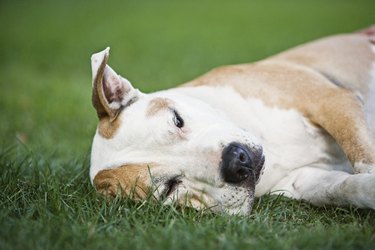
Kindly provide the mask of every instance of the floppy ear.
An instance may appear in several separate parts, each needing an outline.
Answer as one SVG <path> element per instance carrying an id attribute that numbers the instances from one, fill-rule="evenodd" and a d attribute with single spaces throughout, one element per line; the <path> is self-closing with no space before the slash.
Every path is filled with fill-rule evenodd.
<path id="1" fill-rule="evenodd" d="M 110 197 L 110 196 L 114 197 L 117 195 L 128 197 L 138 200 L 144 199 L 147 197 L 151 190 L 152 183 L 150 173 L 150 165 L 126 165 L 111 169 L 102 170 L 94 177 L 93 183 L 98 193 Z"/>
<path id="2" fill-rule="evenodd" d="M 108 117 L 110 122 L 114 121 L 122 109 L 127 106 L 136 101 L 140 95 L 140 92 L 136 89 L 134 89 L 130 82 L 126 79 L 117 74 L 114 70 L 107 65 L 109 54 L 109 46 L 104 50 L 92 55 L 91 60 L 93 81 L 92 96 L 92 102 L 97 112 L 99 119 L 106 117 Z"/>

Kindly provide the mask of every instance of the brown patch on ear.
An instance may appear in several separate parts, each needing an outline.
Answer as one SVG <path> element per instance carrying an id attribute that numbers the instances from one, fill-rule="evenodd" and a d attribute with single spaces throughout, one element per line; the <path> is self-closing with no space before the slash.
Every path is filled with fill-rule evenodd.
<path id="1" fill-rule="evenodd" d="M 171 106 L 172 102 L 170 99 L 164 98 L 156 98 L 152 100 L 151 100 L 148 106 L 146 113 L 147 116 L 153 116 L 157 114 L 159 112 L 167 109 Z"/>
<path id="2" fill-rule="evenodd" d="M 117 114 L 113 111 L 115 110 L 110 109 L 104 92 L 103 80 L 105 68 L 107 64 L 108 60 L 108 55 L 106 54 L 103 59 L 97 71 L 97 73 L 93 82 L 92 101 L 92 103 L 97 112 L 99 119 L 101 119 L 108 116 L 112 118 L 118 117 L 117 116 Z"/>
<path id="3" fill-rule="evenodd" d="M 152 168 L 152 165 L 143 164 L 145 165 L 126 165 L 116 168 L 112 169 L 108 169 L 100 171 L 94 178 L 93 183 L 98 193 L 109 197 L 113 197 L 119 195 L 126 197 L 130 197 L 136 200 L 140 200 L 145 199 L 150 192 L 152 183 L 149 169 Z"/>
<path id="4" fill-rule="evenodd" d="M 97 112 L 99 120 L 98 130 L 100 135 L 108 139 L 112 138 L 119 127 L 120 123 L 118 116 L 122 109 L 120 108 L 116 110 L 109 107 L 109 103 L 113 101 L 121 101 L 117 98 L 124 95 L 125 91 L 123 86 L 119 84 L 116 85 L 116 92 L 112 93 L 108 88 L 105 83 L 105 72 L 107 65 L 109 53 L 105 53 L 103 58 L 97 70 L 97 72 L 93 81 L 92 99 L 92 103 Z M 115 84 L 117 75 L 111 76 L 112 80 Z"/>
<path id="5" fill-rule="evenodd" d="M 98 127 L 98 131 L 100 135 L 107 139 L 109 139 L 113 138 L 113 137 L 120 126 L 121 123 L 120 118 L 117 117 L 115 120 L 111 121 L 109 117 L 106 116 L 99 121 Z"/>

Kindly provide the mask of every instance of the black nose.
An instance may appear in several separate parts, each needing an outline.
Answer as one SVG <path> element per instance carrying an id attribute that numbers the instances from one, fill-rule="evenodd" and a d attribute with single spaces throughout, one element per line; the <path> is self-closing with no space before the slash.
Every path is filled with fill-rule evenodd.
<path id="1" fill-rule="evenodd" d="M 230 183 L 239 183 L 251 177 L 256 183 L 258 176 L 259 178 L 258 168 L 259 172 L 263 166 L 264 160 L 261 148 L 257 150 L 251 150 L 245 145 L 238 143 L 234 142 L 230 144 L 223 150 L 222 155 L 221 170 L 224 181 Z M 259 168 L 261 164 L 260 169 Z"/>

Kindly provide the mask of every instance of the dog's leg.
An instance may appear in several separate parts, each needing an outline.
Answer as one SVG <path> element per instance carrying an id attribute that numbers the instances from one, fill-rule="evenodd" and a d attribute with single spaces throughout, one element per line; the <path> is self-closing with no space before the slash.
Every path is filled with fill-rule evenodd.
<path id="1" fill-rule="evenodd" d="M 326 78 L 320 80 L 312 75 L 310 79 L 314 79 L 314 84 L 320 91 L 316 91 L 300 81 L 294 85 L 305 89 L 297 92 L 309 94 L 300 94 L 289 104 L 293 109 L 293 102 L 301 105 L 300 110 L 314 122 L 325 129 L 342 147 L 353 166 L 356 173 L 375 172 L 375 147 L 374 138 L 367 125 L 362 102 L 370 101 L 366 97 L 374 82 L 374 68 L 375 56 L 374 52 L 375 26 L 371 26 L 358 32 L 362 35 L 345 35 L 323 39 L 288 51 L 276 56 L 276 59 L 304 65 L 320 74 Z"/>
<path id="2" fill-rule="evenodd" d="M 272 190 L 274 194 L 282 194 L 291 198 L 305 200 L 319 206 L 324 205 L 334 205 L 343 206 L 354 205 L 361 208 L 370 208 L 375 209 L 375 174 L 351 174 L 340 171 L 332 171 L 311 167 L 303 167 L 292 172 L 277 185 Z"/>
<path id="3" fill-rule="evenodd" d="M 373 136 L 367 124 L 362 104 L 357 97 L 352 91 L 340 89 L 322 96 L 319 101 L 311 112 L 311 120 L 325 129 L 337 142 L 343 149 L 353 166 L 356 173 L 370 173 L 375 172 L 375 144 L 373 140 Z"/>

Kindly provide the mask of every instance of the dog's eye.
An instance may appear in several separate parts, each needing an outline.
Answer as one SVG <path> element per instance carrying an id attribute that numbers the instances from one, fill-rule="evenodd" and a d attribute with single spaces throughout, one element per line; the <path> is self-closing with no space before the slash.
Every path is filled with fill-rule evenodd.
<path id="1" fill-rule="evenodd" d="M 177 188 L 180 183 L 182 183 L 182 182 L 179 178 L 179 176 L 176 176 L 170 179 L 165 183 L 166 187 L 165 191 L 164 192 L 164 197 L 167 197 L 171 195 Z"/>
<path id="2" fill-rule="evenodd" d="M 173 121 L 174 119 L 174 123 L 176 127 L 181 128 L 184 126 L 184 121 L 181 117 L 176 110 L 173 110 L 174 116 Z"/>

